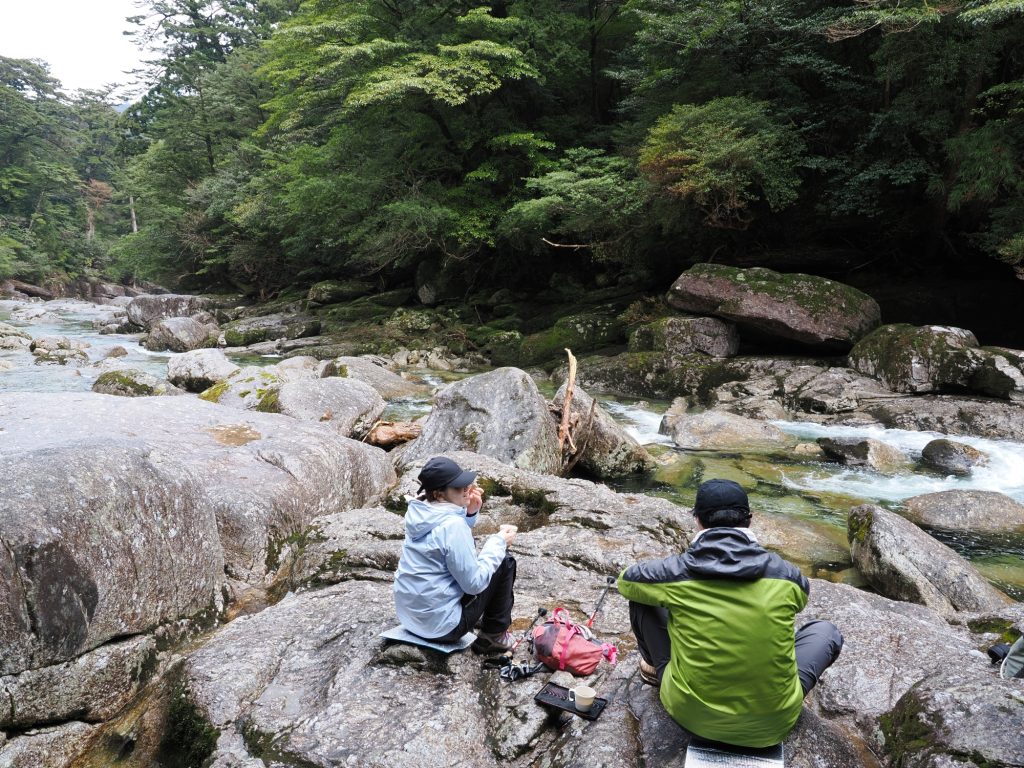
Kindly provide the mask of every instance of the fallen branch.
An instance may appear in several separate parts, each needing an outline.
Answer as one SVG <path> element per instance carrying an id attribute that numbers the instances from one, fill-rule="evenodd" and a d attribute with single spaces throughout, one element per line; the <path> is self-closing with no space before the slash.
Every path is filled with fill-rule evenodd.
<path id="1" fill-rule="evenodd" d="M 576 449 L 570 433 L 570 420 L 571 404 L 577 371 L 577 362 L 570 349 L 566 348 L 569 364 L 565 395 L 563 400 L 561 418 L 558 433 L 558 438 L 560 451 L 564 452 L 566 440 L 568 440 L 572 453 L 575 453 Z"/>
<path id="2" fill-rule="evenodd" d="M 568 475 L 578 462 L 584 453 L 592 433 L 591 429 L 595 414 L 597 403 L 596 399 L 592 399 L 591 406 L 586 424 L 584 428 L 584 437 L 578 451 L 574 453 L 572 458 L 562 471 L 563 476 Z"/>

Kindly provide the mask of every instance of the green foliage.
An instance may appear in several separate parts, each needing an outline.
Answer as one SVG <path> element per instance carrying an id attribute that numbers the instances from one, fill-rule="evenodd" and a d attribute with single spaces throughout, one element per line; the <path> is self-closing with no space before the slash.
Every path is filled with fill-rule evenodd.
<path id="1" fill-rule="evenodd" d="M 795 130 L 770 116 L 767 104 L 740 97 L 723 97 L 701 105 L 677 105 L 652 128 L 640 152 L 640 168 L 649 179 L 667 193 L 699 206 L 709 226 L 745 228 L 752 222 L 751 203 L 760 200 L 766 201 L 772 210 L 779 210 L 795 201 L 800 180 L 796 172 L 805 148 Z"/>

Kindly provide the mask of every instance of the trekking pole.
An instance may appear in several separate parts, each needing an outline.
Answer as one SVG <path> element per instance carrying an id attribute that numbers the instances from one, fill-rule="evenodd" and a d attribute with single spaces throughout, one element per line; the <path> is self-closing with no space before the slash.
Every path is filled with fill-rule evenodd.
<path id="1" fill-rule="evenodd" d="M 606 598 L 611 586 L 615 583 L 614 577 L 609 576 L 607 578 L 605 587 L 596 605 L 592 614 L 586 624 L 586 627 L 591 628 L 598 612 L 602 606 L 603 603 Z"/>
<path id="2" fill-rule="evenodd" d="M 517 648 L 530 633 L 530 632 L 536 625 L 538 621 L 548 613 L 548 609 L 544 607 L 539 608 L 537 613 L 530 625 L 526 628 L 522 634 L 515 642 L 509 650 L 505 652 L 502 656 L 509 659 L 513 657 Z"/>

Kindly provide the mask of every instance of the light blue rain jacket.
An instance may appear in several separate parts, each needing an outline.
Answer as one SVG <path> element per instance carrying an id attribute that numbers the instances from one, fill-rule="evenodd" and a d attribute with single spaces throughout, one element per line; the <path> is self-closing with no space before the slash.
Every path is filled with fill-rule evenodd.
<path id="1" fill-rule="evenodd" d="M 477 515 L 467 519 L 464 508 L 450 503 L 430 503 L 419 500 L 411 500 L 405 516 L 406 535 L 393 588 L 398 619 L 405 628 L 415 634 L 428 639 L 440 637 L 453 630 L 461 618 L 460 601 L 464 594 L 479 595 L 487 586 L 506 554 L 506 543 L 497 533 L 488 537 L 478 556 L 470 528 L 476 523 Z"/>

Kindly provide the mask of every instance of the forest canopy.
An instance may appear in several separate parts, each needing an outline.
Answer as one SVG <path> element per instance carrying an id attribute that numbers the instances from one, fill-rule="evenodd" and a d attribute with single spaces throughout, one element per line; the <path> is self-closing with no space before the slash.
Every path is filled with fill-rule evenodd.
<path id="1" fill-rule="evenodd" d="M 145 95 L 119 112 L 108 93 L 64 94 L 42 62 L 0 58 L 0 276 L 37 280 L 105 274 L 118 278 L 151 278 L 192 289 L 233 289 L 264 297 L 325 279 L 403 280 L 428 260 L 461 260 L 529 282 L 571 269 L 667 275 L 697 260 L 743 258 L 772 266 L 772 253 L 855 251 L 898 268 L 925 271 L 946 263 L 1024 272 L 1024 6 L 1017 0 L 927 2 L 875 0 L 510 0 L 487 3 L 450 0 L 148 0 L 128 24 L 156 53 Z"/>

